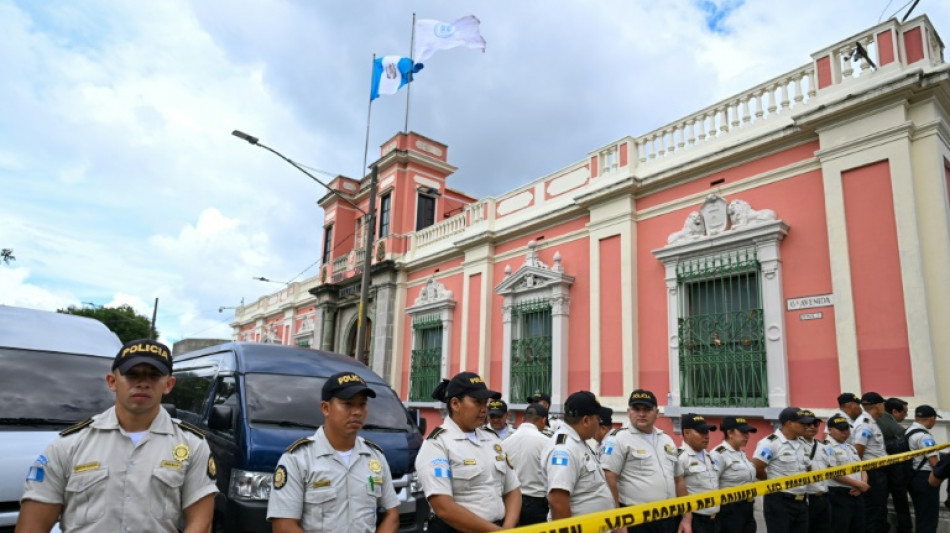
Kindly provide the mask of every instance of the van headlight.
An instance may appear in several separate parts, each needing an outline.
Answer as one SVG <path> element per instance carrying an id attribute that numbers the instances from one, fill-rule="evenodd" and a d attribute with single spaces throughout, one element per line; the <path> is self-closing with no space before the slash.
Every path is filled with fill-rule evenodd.
<path id="1" fill-rule="evenodd" d="M 272 484 L 273 474 L 268 472 L 261 472 L 245 471 L 233 468 L 232 472 L 229 490 L 229 497 L 233 498 L 246 500 L 265 501 L 269 499 Z"/>

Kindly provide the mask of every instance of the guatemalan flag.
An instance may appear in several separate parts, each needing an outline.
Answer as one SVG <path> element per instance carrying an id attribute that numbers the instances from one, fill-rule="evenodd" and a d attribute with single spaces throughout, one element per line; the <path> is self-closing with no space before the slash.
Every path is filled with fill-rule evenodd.
<path id="1" fill-rule="evenodd" d="M 398 56 L 386 56 L 375 59 L 371 89 L 371 101 L 382 95 L 391 95 L 396 93 L 400 88 L 413 80 L 413 74 L 422 69 L 422 64 L 414 64 L 410 58 Z"/>

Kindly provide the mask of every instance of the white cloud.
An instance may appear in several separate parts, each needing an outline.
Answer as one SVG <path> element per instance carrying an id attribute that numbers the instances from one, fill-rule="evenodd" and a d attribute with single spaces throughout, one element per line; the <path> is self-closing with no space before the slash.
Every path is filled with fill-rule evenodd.
<path id="1" fill-rule="evenodd" d="M 37 285 L 28 282 L 30 275 L 29 268 L 17 268 L 0 266 L 0 304 L 5 305 L 54 311 L 57 309 L 80 305 L 80 303 L 73 295 L 66 291 L 52 291 Z"/>

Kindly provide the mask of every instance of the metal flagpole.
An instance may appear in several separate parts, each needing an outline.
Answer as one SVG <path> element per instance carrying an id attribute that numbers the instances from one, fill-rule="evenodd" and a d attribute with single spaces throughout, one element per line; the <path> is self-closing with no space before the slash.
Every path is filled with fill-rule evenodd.
<path id="1" fill-rule="evenodd" d="M 404 133 L 408 135 L 408 126 L 410 107 L 410 97 L 412 84 L 411 82 L 407 84 L 406 110 L 405 112 Z M 415 65 L 413 56 L 415 25 L 416 14 L 413 12 L 412 19 L 412 27 L 411 36 L 409 57 L 412 63 L 413 70 Z"/>
<path id="2" fill-rule="evenodd" d="M 371 275 L 370 271 L 372 256 L 373 237 L 375 236 L 375 205 L 378 176 L 376 165 L 373 166 L 371 177 L 369 203 L 367 207 L 363 229 L 366 233 L 365 242 L 363 267 L 360 296 L 357 319 L 357 331 L 356 348 L 354 356 L 357 360 L 361 359 L 366 349 L 366 323 L 364 316 L 368 302 L 368 298 Z M 365 173 L 368 151 L 372 102 L 372 95 L 370 95 L 368 108 L 363 165 L 360 171 L 361 180 Z M 371 77 L 371 88 L 374 73 L 376 55 L 373 54 Z M 368 356 L 365 363 L 370 364 Z"/>

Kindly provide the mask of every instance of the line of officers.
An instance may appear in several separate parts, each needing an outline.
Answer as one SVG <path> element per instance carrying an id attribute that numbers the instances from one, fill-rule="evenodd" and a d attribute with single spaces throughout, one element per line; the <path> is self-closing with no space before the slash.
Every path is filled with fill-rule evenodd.
<path id="1" fill-rule="evenodd" d="M 647 503 L 842 465 L 886 455 L 884 436 L 877 422 L 884 416 L 884 400 L 878 393 L 840 395 L 841 412 L 825 421 L 828 439 L 817 438 L 821 421 L 809 410 L 792 407 L 781 410 L 778 430 L 759 441 L 751 457 L 744 451 L 755 428 L 741 417 L 725 417 L 721 424 L 723 442 L 710 449 L 710 434 L 718 429 L 696 413 L 681 416 L 682 446 L 655 425 L 659 412 L 656 396 L 649 390 L 635 389 L 628 399 L 629 427 L 612 429 L 612 411 L 602 406 L 591 392 L 578 390 L 565 400 L 563 418 L 548 417 L 550 396 L 536 391 L 517 430 L 506 424 L 507 407 L 476 373 L 464 372 L 441 382 L 431 396 L 445 404 L 449 416 L 425 438 L 414 465 L 432 512 L 427 523 L 429 533 L 476 532 L 506 529 L 626 506 Z M 373 392 L 357 379 L 325 393 L 324 401 L 353 404 L 339 413 L 337 432 L 350 436 L 344 450 L 320 432 L 291 446 L 279 460 L 267 511 L 276 531 L 396 531 L 396 497 L 382 450 L 355 434 L 367 414 L 366 398 Z M 846 475 L 764 496 L 764 516 L 768 532 L 886 532 L 887 481 L 883 469 Z M 753 498 L 720 506 L 714 506 L 628 528 L 628 532 L 673 533 L 754 533 Z M 950 475 L 950 460 L 939 462 L 936 452 L 907 464 L 919 533 L 936 531 L 940 481 Z M 915 408 L 915 422 L 903 432 L 907 448 L 914 450 L 935 445 L 929 432 L 939 416 L 931 406 L 922 405 Z M 334 496 L 345 489 L 345 499 Z"/>

